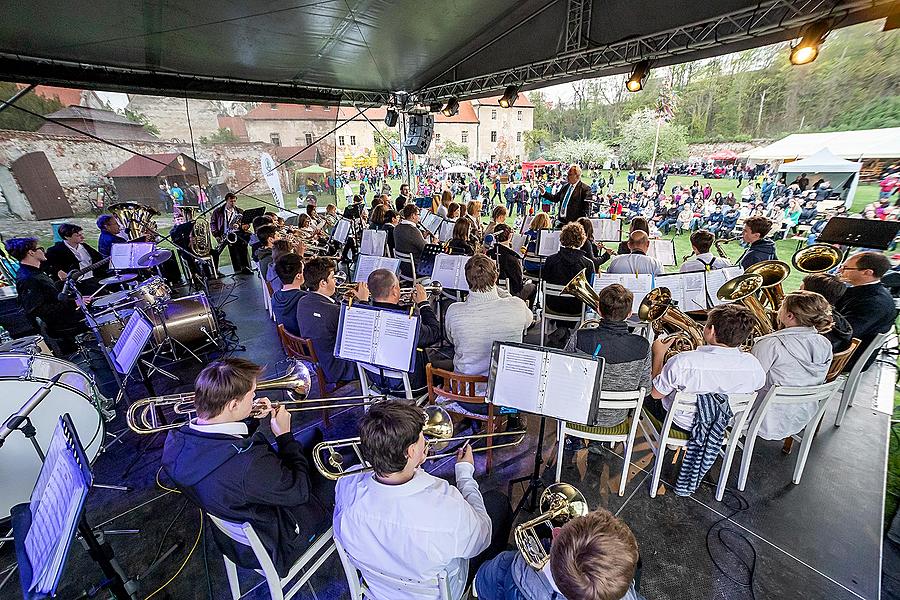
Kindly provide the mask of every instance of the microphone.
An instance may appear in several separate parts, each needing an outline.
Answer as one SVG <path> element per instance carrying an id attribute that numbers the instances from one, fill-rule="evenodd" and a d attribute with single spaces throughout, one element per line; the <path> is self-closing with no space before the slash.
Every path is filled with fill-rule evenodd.
<path id="1" fill-rule="evenodd" d="M 49 381 L 36 391 L 20 409 L 6 420 L 0 428 L 0 447 L 2 447 L 4 441 L 14 430 L 18 429 L 40 402 L 42 402 L 50 392 L 53 386 L 55 386 L 66 372 L 65 371 L 52 377 Z"/>

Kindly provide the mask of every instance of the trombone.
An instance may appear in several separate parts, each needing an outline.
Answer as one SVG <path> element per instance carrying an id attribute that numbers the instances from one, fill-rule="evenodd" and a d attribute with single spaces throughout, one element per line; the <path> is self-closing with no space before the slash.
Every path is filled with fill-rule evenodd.
<path id="1" fill-rule="evenodd" d="M 318 471 L 327 479 L 334 481 L 346 476 L 370 472 L 374 469 L 370 466 L 365 466 L 365 461 L 360 447 L 361 441 L 359 437 L 349 438 L 322 442 L 316 445 L 313 451 L 313 460 Z M 484 434 L 477 434 L 453 437 L 453 424 L 449 413 L 440 405 L 429 405 L 423 409 L 424 422 L 423 433 L 427 439 L 427 451 L 441 451 L 454 442 L 469 442 L 481 439 L 489 439 L 502 436 L 518 436 L 517 440 L 487 447 L 474 448 L 472 453 L 519 445 L 525 439 L 526 431 L 522 430 Z M 353 469 L 345 469 L 343 455 L 338 451 L 343 448 L 351 449 L 361 464 Z M 456 455 L 456 450 L 427 456 L 426 461 L 441 459 Z"/>
<path id="2" fill-rule="evenodd" d="M 534 569 L 541 570 L 551 558 L 545 548 L 536 530 L 537 526 L 548 523 L 554 526 L 560 526 L 572 519 L 586 515 L 589 511 L 588 504 L 582 493 L 574 486 L 564 483 L 555 483 L 548 486 L 541 495 L 540 502 L 540 508 L 541 514 L 535 518 L 517 526 L 514 531 L 515 542 L 525 561 Z"/>

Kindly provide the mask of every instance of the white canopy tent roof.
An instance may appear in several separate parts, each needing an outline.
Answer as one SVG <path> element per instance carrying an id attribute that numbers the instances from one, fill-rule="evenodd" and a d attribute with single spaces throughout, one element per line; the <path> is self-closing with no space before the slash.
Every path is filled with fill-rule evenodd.
<path id="1" fill-rule="evenodd" d="M 752 149 L 739 155 L 752 161 L 760 161 L 791 160 L 809 157 L 824 148 L 830 148 L 837 157 L 853 160 L 883 158 L 881 159 L 900 158 L 900 127 L 852 131 L 799 134 L 793 134 L 771 144 Z"/>
<path id="2" fill-rule="evenodd" d="M 461 174 L 474 175 L 475 171 L 467 167 L 458 165 L 446 169 L 444 172 L 446 174 Z"/>
<path id="3" fill-rule="evenodd" d="M 790 174 L 797 174 L 806 173 L 811 182 L 821 178 L 831 182 L 833 189 L 840 191 L 847 207 L 851 205 L 857 189 L 859 179 L 858 174 L 861 168 L 862 163 L 842 159 L 831 152 L 829 148 L 823 148 L 804 159 L 783 163 L 779 168 L 779 173 Z M 786 180 L 790 183 L 791 178 L 786 176 Z"/>

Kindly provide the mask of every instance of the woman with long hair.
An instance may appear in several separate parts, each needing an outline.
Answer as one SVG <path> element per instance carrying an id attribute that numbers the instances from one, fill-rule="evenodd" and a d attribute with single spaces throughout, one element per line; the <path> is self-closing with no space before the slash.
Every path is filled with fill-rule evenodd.
<path id="1" fill-rule="evenodd" d="M 451 240 L 448 242 L 447 253 L 455 255 L 464 255 L 471 256 L 475 254 L 475 247 L 470 243 L 469 239 L 472 227 L 470 219 L 458 219 L 454 226 Z"/>
<path id="2" fill-rule="evenodd" d="M 525 233 L 525 243 L 527 250 L 527 254 L 535 255 L 537 249 L 537 245 L 541 230 L 547 230 L 551 229 L 550 219 L 548 213 L 542 212 L 538 212 L 534 217 Z M 524 268 L 527 273 L 536 273 L 540 271 L 542 262 L 527 260 L 524 261 Z"/>

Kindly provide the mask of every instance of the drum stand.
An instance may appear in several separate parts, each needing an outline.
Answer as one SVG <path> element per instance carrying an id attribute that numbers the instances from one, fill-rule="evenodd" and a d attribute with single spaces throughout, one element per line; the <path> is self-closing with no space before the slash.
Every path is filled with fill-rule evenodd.
<path id="1" fill-rule="evenodd" d="M 151 376 L 154 372 L 158 372 L 175 381 L 179 381 L 178 377 L 157 365 L 156 360 L 165 352 L 171 352 L 171 362 L 176 362 L 182 360 L 178 355 L 178 347 L 180 347 L 199 363 L 203 362 L 192 350 L 169 334 L 165 313 L 166 303 L 157 303 L 149 308 L 159 316 L 159 322 L 162 326 L 164 335 L 164 341 L 156 346 L 153 355 L 149 361 L 145 359 L 140 359 L 141 363 L 148 367 L 147 377 Z"/>

